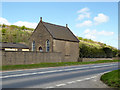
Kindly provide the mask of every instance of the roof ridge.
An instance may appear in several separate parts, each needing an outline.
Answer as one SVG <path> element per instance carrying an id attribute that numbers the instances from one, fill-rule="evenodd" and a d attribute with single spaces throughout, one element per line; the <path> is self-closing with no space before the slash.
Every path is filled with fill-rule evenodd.
<path id="1" fill-rule="evenodd" d="M 56 26 L 67 28 L 66 26 L 63 26 L 55 24 L 42 21 L 44 23 L 50 24 Z"/>

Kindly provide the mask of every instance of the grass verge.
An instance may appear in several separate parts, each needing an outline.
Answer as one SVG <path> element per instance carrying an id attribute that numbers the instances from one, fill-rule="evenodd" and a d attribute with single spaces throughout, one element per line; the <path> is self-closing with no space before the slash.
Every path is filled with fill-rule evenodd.
<path id="1" fill-rule="evenodd" d="M 22 69 L 27 69 L 36 68 L 47 67 L 51 67 L 64 66 L 77 65 L 88 64 L 92 64 L 103 63 L 114 62 L 118 62 L 119 61 L 120 63 L 120 60 L 97 60 L 99 61 L 85 62 L 65 62 L 51 63 L 44 63 L 34 64 L 20 65 L 8 65 L 2 66 L 2 69 L 0 67 L 0 70 L 11 70 Z"/>
<path id="2" fill-rule="evenodd" d="M 120 69 L 116 70 L 115 70 L 111 72 L 104 74 L 101 76 L 101 81 L 102 81 L 106 84 L 111 87 L 118 88 L 120 88 Z"/>

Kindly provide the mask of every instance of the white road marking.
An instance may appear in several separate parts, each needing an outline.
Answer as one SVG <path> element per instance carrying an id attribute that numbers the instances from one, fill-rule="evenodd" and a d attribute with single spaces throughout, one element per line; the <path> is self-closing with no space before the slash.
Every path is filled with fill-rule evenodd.
<path id="1" fill-rule="evenodd" d="M 48 88 L 55 88 L 52 86 L 48 86 L 50 87 L 45 87 Z"/>
<path id="2" fill-rule="evenodd" d="M 77 81 L 69 81 L 71 82 L 67 82 L 67 84 L 77 83 L 75 82 Z"/>
<path id="3" fill-rule="evenodd" d="M 107 65 L 95 66 L 86 67 L 78 68 L 67 69 L 59 70 L 47 71 L 34 73 L 30 73 L 22 74 L 14 75 L 4 76 L 0 77 L 1 78 L 5 78 L 14 77 L 23 76 L 32 75 L 41 74 L 50 73 L 63 71 L 67 71 L 76 70 L 88 68 L 97 67 L 101 67 L 105 66 L 116 65 L 114 64 L 111 64 Z"/>
<path id="4" fill-rule="evenodd" d="M 75 80 L 78 82 L 83 81 L 81 80 Z"/>
<path id="5" fill-rule="evenodd" d="M 57 84 L 59 85 L 55 85 L 58 87 L 66 85 L 67 84 Z"/>
<path id="6" fill-rule="evenodd" d="M 58 84 L 54 86 L 50 86 L 50 88 L 53 87 L 51 88 L 55 87 L 53 88 L 57 87 L 64 86 L 66 85 L 75 83 L 83 81 L 92 79 L 97 77 L 99 74 L 91 77 L 78 80 L 66 82 L 67 83 Z M 47 88 L 49 88 L 48 86 Z"/>

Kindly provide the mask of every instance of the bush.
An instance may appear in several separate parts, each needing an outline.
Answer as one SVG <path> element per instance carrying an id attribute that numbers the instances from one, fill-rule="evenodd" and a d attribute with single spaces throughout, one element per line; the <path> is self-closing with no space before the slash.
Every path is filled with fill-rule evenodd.
<path id="1" fill-rule="evenodd" d="M 113 57 L 113 53 L 111 48 L 105 47 L 103 47 L 104 52 L 106 53 L 106 57 L 108 58 L 112 58 Z"/>
<path id="2" fill-rule="evenodd" d="M 14 25 L 10 25 L 10 27 L 16 28 L 20 28 L 18 26 Z"/>
<path id="3" fill-rule="evenodd" d="M 6 29 L 2 29 L 2 33 L 5 34 L 6 33 Z"/>
<path id="4" fill-rule="evenodd" d="M 79 57 L 82 58 L 102 58 L 106 57 L 106 55 L 103 49 L 99 48 L 96 48 L 95 46 L 83 44 L 84 43 L 80 43 L 79 48 L 80 46 L 80 49 L 79 54 L 80 52 Z"/>
<path id="5" fill-rule="evenodd" d="M 83 38 L 82 37 L 78 37 L 79 40 L 83 40 Z"/>
<path id="6" fill-rule="evenodd" d="M 118 50 L 117 49 L 113 49 L 112 51 L 113 53 L 113 57 L 116 57 L 118 53 Z"/>
<path id="7" fill-rule="evenodd" d="M 116 56 L 118 51 L 118 50 L 112 47 L 107 47 L 101 46 L 97 47 L 99 46 L 95 44 L 97 43 L 93 44 L 95 43 L 86 43 L 80 42 L 79 45 L 80 50 L 79 53 L 79 57 L 82 58 L 111 58 Z M 120 52 L 118 55 L 120 56 Z"/>
<path id="8" fill-rule="evenodd" d="M 2 28 L 5 28 L 7 26 L 4 24 L 3 23 Z"/>
<path id="9" fill-rule="evenodd" d="M 22 26 L 21 29 L 24 30 L 27 28 L 24 26 Z"/>

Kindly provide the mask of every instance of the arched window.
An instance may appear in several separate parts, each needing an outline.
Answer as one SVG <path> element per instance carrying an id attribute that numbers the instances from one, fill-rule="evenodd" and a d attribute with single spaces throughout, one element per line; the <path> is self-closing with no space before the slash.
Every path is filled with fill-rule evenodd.
<path id="1" fill-rule="evenodd" d="M 32 44 L 32 51 L 35 51 L 35 41 L 33 41 Z"/>
<path id="2" fill-rule="evenodd" d="M 49 52 L 50 47 L 50 43 L 48 39 L 46 42 L 46 52 Z"/>
<path id="3" fill-rule="evenodd" d="M 42 47 L 39 47 L 39 51 L 42 52 L 43 52 Z"/>

